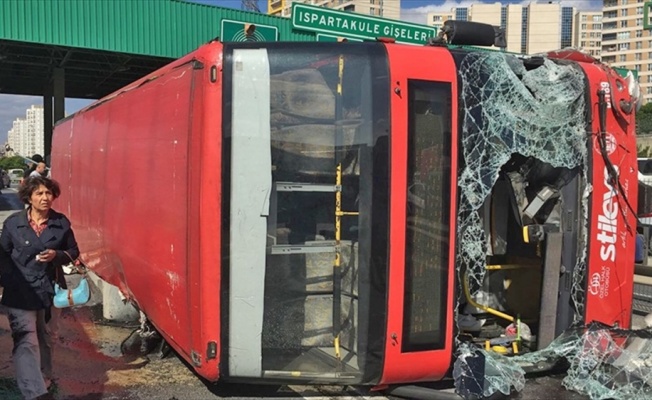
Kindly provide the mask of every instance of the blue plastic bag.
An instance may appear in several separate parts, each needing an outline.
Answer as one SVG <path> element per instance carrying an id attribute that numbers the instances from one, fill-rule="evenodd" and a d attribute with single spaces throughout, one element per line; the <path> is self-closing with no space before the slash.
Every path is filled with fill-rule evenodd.
<path id="1" fill-rule="evenodd" d="M 636 238 L 635 255 L 635 263 L 643 263 L 644 259 L 644 236 L 640 234 L 638 234 Z"/>

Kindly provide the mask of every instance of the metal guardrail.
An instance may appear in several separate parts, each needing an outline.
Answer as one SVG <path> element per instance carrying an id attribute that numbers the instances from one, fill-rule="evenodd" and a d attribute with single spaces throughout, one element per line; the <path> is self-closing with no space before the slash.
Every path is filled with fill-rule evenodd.
<path id="1" fill-rule="evenodd" d="M 636 266 L 635 264 L 635 274 L 648 277 L 652 277 L 652 267 L 650 266 L 641 265 L 637 264 Z"/>
<path id="2" fill-rule="evenodd" d="M 645 301 L 652 303 L 652 286 L 644 284 L 638 283 L 634 283 L 634 299 L 638 300 Z"/>
<path id="3" fill-rule="evenodd" d="M 634 283 L 633 298 L 633 302 L 632 306 L 634 312 L 646 314 L 652 313 L 652 285 L 638 282 Z M 652 277 L 652 267 L 636 265 L 634 270 L 637 276 Z"/>
<path id="4" fill-rule="evenodd" d="M 644 314 L 646 315 L 652 313 L 652 303 L 645 301 L 634 299 L 633 302 L 633 311 L 638 314 Z"/>
<path id="5" fill-rule="evenodd" d="M 637 231 L 643 235 L 643 260 L 641 264 L 635 264 L 635 280 L 637 275 L 639 281 L 634 283 L 633 297 L 633 302 L 632 306 L 635 313 L 642 314 L 647 314 L 652 313 L 652 285 L 647 284 L 652 276 L 652 265 L 650 265 L 650 250 L 648 247 L 650 244 L 650 239 L 652 236 L 652 226 L 649 225 L 639 224 Z"/>

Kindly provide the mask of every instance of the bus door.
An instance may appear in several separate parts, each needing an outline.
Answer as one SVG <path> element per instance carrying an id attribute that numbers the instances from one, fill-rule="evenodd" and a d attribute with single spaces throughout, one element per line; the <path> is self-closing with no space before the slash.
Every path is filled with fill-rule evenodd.
<path id="1" fill-rule="evenodd" d="M 256 43 L 225 45 L 224 175 L 225 211 L 224 237 L 228 238 L 224 254 L 225 294 L 223 326 L 228 326 L 223 360 L 231 378 L 354 384 L 380 381 L 386 302 L 389 102 L 388 73 L 385 49 L 381 43 L 355 44 L 272 43 L 263 45 Z"/>
<path id="2" fill-rule="evenodd" d="M 388 45 L 390 67 L 391 97 L 391 135 L 390 212 L 388 316 L 382 383 L 434 380 L 441 378 L 450 367 L 452 358 L 453 324 L 454 247 L 456 212 L 456 130 L 457 124 L 456 71 L 454 62 L 447 48 Z"/>

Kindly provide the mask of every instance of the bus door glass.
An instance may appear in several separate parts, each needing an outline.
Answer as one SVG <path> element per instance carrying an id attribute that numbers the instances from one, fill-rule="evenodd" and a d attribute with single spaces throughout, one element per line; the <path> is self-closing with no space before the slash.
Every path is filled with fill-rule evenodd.
<path id="1" fill-rule="evenodd" d="M 228 374 L 233 377 L 351 383 L 378 382 L 380 378 L 386 302 L 389 107 L 386 54 L 381 44 L 326 44 L 318 46 L 304 44 L 226 45 L 225 76 L 231 76 L 232 82 L 225 82 L 225 196 L 227 223 L 224 234 L 228 239 L 224 274 L 228 274 L 226 321 L 223 326 L 228 326 L 227 351 Z"/>

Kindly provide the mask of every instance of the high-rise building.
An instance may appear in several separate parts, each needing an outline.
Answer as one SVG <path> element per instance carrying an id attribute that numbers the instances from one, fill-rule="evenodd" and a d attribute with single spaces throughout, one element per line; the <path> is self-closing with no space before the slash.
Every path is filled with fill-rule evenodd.
<path id="1" fill-rule="evenodd" d="M 29 157 L 34 154 L 43 154 L 44 150 L 44 114 L 43 107 L 32 105 L 26 112 L 26 117 L 14 120 L 12 129 L 8 131 L 8 143 L 15 153 L 24 156 Z"/>
<path id="2" fill-rule="evenodd" d="M 291 16 L 292 6 L 294 2 L 319 6 L 374 16 L 391 19 L 400 19 L 400 12 L 401 0 L 268 0 L 268 14 L 287 17 Z"/>
<path id="3" fill-rule="evenodd" d="M 573 42 L 574 46 L 588 54 L 598 59 L 601 57 L 602 15 L 602 11 L 580 11 L 574 15 L 574 34 Z"/>
<path id="4" fill-rule="evenodd" d="M 12 148 L 14 153 L 19 154 L 26 154 L 21 152 L 21 150 L 23 147 L 23 138 L 26 138 L 27 134 L 27 124 L 25 119 L 19 118 L 15 120 L 14 119 L 12 127 L 8 132 L 8 143 L 11 149 Z"/>
<path id="5" fill-rule="evenodd" d="M 613 66 L 625 68 L 638 71 L 639 80 L 645 101 L 652 99 L 652 39 L 651 30 L 645 28 L 644 13 L 645 3 L 641 0 L 603 0 L 601 60 Z"/>
<path id="6" fill-rule="evenodd" d="M 449 12 L 428 14 L 428 24 L 439 27 L 448 19 L 464 20 L 485 23 L 502 27 L 505 31 L 507 46 L 506 50 L 510 52 L 532 54 L 573 46 L 573 22 L 574 8 L 562 6 L 558 3 L 549 2 L 544 4 L 532 3 L 526 5 L 494 3 L 490 4 L 478 3 L 465 7 L 454 8 Z"/>
<path id="7" fill-rule="evenodd" d="M 282 16 L 283 10 L 286 6 L 287 0 L 268 0 L 267 14 L 271 15 Z"/>
<path id="8" fill-rule="evenodd" d="M 453 9 L 451 12 L 445 13 L 429 13 L 427 19 L 428 17 L 428 25 L 435 27 L 438 31 L 442 27 L 444 22 L 448 20 L 455 19 Z"/>
<path id="9" fill-rule="evenodd" d="M 26 111 L 27 130 L 27 146 L 28 150 L 27 155 L 31 155 L 36 153 L 43 154 L 44 150 L 44 110 L 42 106 L 33 106 L 32 104 L 31 108 Z"/>

